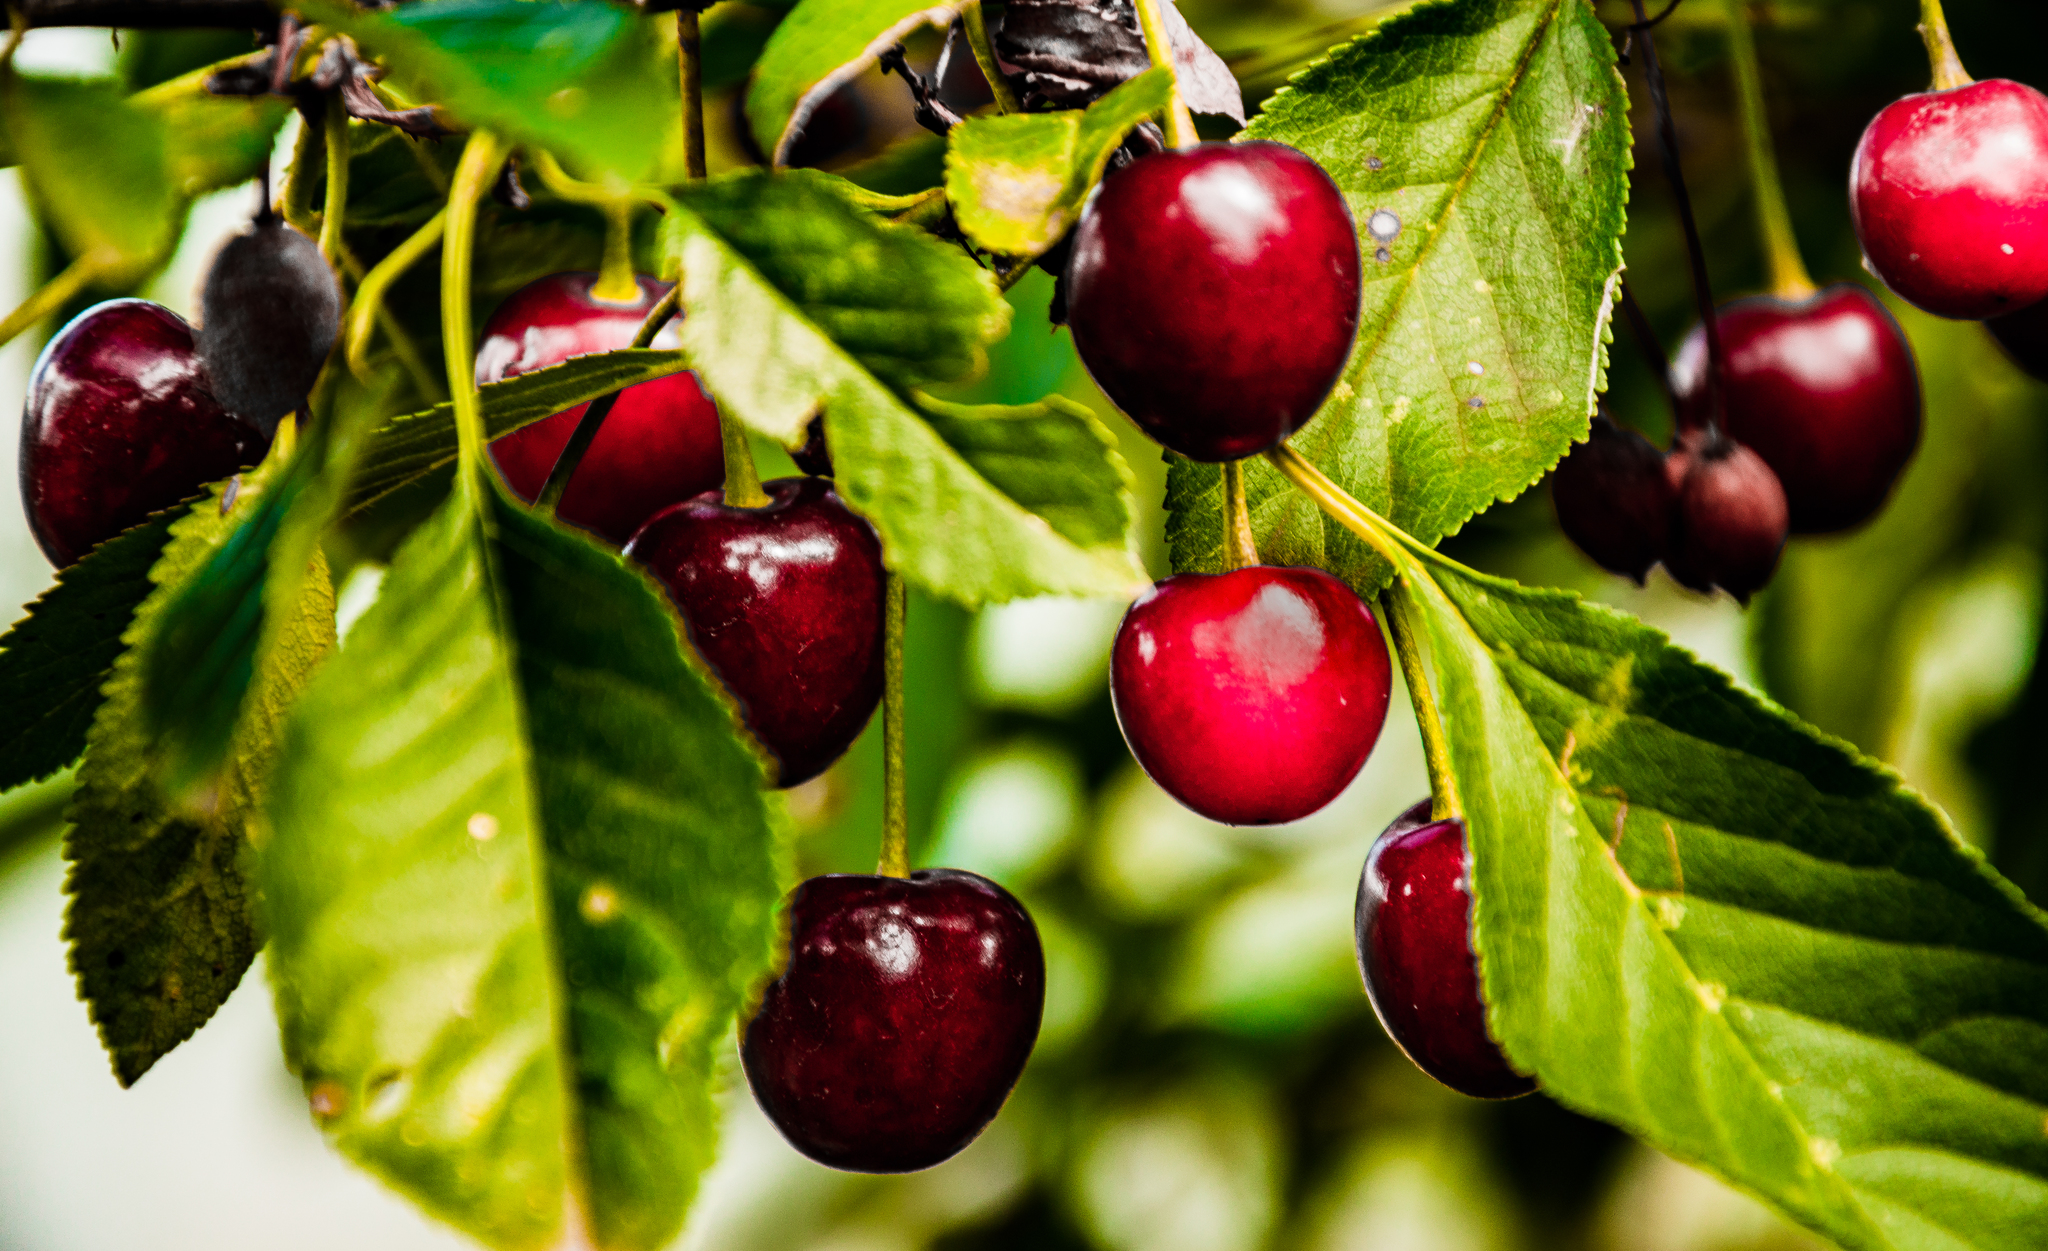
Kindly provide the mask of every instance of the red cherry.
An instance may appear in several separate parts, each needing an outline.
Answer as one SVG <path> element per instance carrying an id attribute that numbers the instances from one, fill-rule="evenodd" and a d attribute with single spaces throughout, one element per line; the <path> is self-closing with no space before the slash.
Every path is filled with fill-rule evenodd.
<path id="1" fill-rule="evenodd" d="M 1995 78 L 1947 90 L 1910 95 L 1886 107 L 1870 123 L 1859 142 L 1850 174 L 1852 217 L 1867 260 L 1892 290 L 1930 313 L 1957 319 L 1980 319 L 2019 310 L 2048 296 L 2048 98 L 2029 86 Z"/>
<path id="2" fill-rule="evenodd" d="M 581 462 L 559 505 L 557 516 L 621 545 L 657 510 L 720 485 L 725 471 L 717 410 L 692 371 L 685 371 L 632 386 L 621 394 Z M 485 325 L 476 359 L 476 382 L 485 385 L 584 355 L 629 348 L 648 313 L 667 291 L 667 285 L 645 276 L 638 277 L 640 293 L 632 302 L 612 303 L 591 296 L 595 274 L 571 272 L 541 278 L 508 297 Z M 491 452 L 510 489 L 528 502 L 536 498 L 588 405 L 582 403 L 492 441 Z M 658 348 L 677 345 L 673 322 L 654 343 Z"/>
<path id="3" fill-rule="evenodd" d="M 1068 321 L 1080 356 L 1103 391 L 1148 434 L 1175 451 L 1202 461 L 1232 460 L 1268 450 L 1307 423 L 1335 384 L 1348 359 L 1358 324 L 1361 289 L 1358 243 L 1349 209 L 1336 185 L 1308 156 L 1277 143 L 1208 144 L 1141 158 L 1099 186 L 1076 228 L 1066 286 Z"/>
<path id="4" fill-rule="evenodd" d="M 1635 431 L 1618 427 L 1605 414 L 1594 417 L 1587 442 L 1575 447 L 1558 466 L 1552 478 L 1552 499 L 1565 535 L 1601 567 L 1643 583 L 1650 569 L 1662 558 L 1666 547 L 1674 496 L 1664 469 L 1664 454 Z"/>
<path id="5" fill-rule="evenodd" d="M 254 426 L 229 414 L 212 395 L 189 325 L 170 310 L 142 300 L 121 298 L 88 308 L 59 331 L 44 348 L 31 370 L 22 421 L 19 472 L 24 511 L 37 543 L 56 567 L 67 567 L 99 543 L 196 493 L 201 487 L 261 461 L 270 440 Z"/>
<path id="6" fill-rule="evenodd" d="M 846 508 L 823 478 L 789 478 L 763 484 L 771 502 L 761 508 L 729 508 L 714 491 L 659 511 L 632 539 L 625 551 L 664 583 L 700 652 L 738 702 L 754 735 L 780 764 L 779 786 L 790 787 L 817 775 L 846 750 L 869 721 L 881 697 L 885 576 L 879 540 L 871 526 Z"/>
<path id="7" fill-rule="evenodd" d="M 1827 533 L 1852 528 L 1877 514 L 1917 447 L 1922 427 L 1922 399 L 1913 354 L 1896 321 L 1877 299 L 1860 286 L 1839 283 L 1800 302 L 1762 295 L 1729 303 L 1717 312 L 1724 353 L 1723 398 L 1727 433 L 1763 458 L 1780 480 L 1789 508 L 1792 534 Z M 1696 325 L 1681 347 L 1671 374 L 1680 410 L 1690 426 L 1707 422 L 1706 347 L 1703 330 Z"/>
<path id="8" fill-rule="evenodd" d="M 1431 802 L 1425 799 L 1397 818 L 1376 840 L 1363 867 L 1355 909 L 1356 952 L 1367 993 L 1385 1030 L 1415 1064 L 1432 1077 L 1469 1097 L 1499 1099 L 1525 1095 L 1537 1089 L 1537 1082 L 1514 1071 L 1488 1032 L 1476 961 L 1471 945 L 1469 866 L 1465 829 L 1462 820 L 1431 821 Z"/>
<path id="9" fill-rule="evenodd" d="M 1038 1034 L 1044 999 L 1044 962 L 1037 931 L 1024 907 L 997 884 L 971 873 L 944 869 L 916 871 L 909 879 L 859 875 L 817 876 L 799 887 L 789 904 L 790 956 L 786 971 L 768 989 L 742 1040 L 743 1065 L 758 1103 L 795 1148 L 822 1164 L 862 1172 L 907 1172 L 934 1166 L 967 1146 L 998 1112 L 1023 1068 Z"/>
<path id="10" fill-rule="evenodd" d="M 1666 461 L 1667 476 L 1676 495 L 1672 535 L 1665 559 L 1667 571 L 1683 585 L 1706 594 L 1718 586 L 1746 605 L 1755 591 L 1767 584 L 1774 572 L 1788 533 L 1788 507 L 1782 487 L 1762 457 L 1733 440 L 1703 430 L 1684 434 Z"/>
<path id="11" fill-rule="evenodd" d="M 1206 818 L 1235 825 L 1265 825 L 1295 820 L 1323 808 L 1353 780 L 1369 756 L 1384 725 L 1392 674 L 1387 648 L 1371 611 L 1343 582 L 1320 570 L 1255 565 L 1223 575 L 1182 574 L 1161 581 L 1132 605 L 1113 644 L 1110 680 L 1115 711 L 1131 752 L 1152 778 L 1178 801 Z"/>

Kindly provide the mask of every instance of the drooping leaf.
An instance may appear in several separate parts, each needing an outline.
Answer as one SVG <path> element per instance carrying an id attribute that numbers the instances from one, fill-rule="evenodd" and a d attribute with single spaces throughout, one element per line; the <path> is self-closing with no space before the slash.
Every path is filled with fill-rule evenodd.
<path id="1" fill-rule="evenodd" d="M 778 23 L 760 54 L 746 98 L 746 116 L 760 150 L 771 155 L 773 164 L 781 164 L 814 108 L 835 89 L 875 64 L 880 55 L 913 31 L 928 25 L 943 26 L 951 22 L 966 0 L 802 0 Z"/>
<path id="2" fill-rule="evenodd" d="M 1345 373 L 1321 412 L 1290 442 L 1360 500 L 1430 544 L 1480 510 L 1531 485 L 1588 429 L 1594 394 L 1602 387 L 1608 317 L 1619 273 L 1630 140 L 1624 95 L 1609 36 L 1584 0 L 1462 0 L 1415 8 L 1306 69 L 1253 120 L 1245 135 L 1291 144 L 1318 160 L 1345 193 L 1360 232 L 1365 282 L 1359 339 Z M 1386 579 L 1386 566 L 1258 462 L 1247 475 L 1261 555 L 1270 562 L 1319 564 L 1368 592 Z M 1208 500 L 1221 484 L 1219 468 L 1176 462 L 1168 482 L 1175 569 L 1217 569 L 1222 550 L 1221 514 Z"/>
<path id="3" fill-rule="evenodd" d="M 979 370 L 1010 313 L 988 276 L 959 251 L 915 230 L 878 221 L 846 202 L 829 176 L 793 171 L 722 178 L 692 189 L 665 223 L 684 278 L 682 344 L 713 396 L 745 423 L 786 443 L 799 443 L 808 420 L 822 409 L 839 493 L 880 529 L 891 564 L 924 588 L 968 606 L 1037 594 L 1119 594 L 1131 590 L 1138 575 L 1126 537 L 1083 544 L 1031 510 L 1034 502 L 1005 493 L 1063 472 L 1112 483 L 1126 472 L 1111 445 L 1072 441 L 1071 417 L 1059 418 L 1069 433 L 1031 448 L 1028 455 L 1088 453 L 1086 469 L 1062 460 L 1027 469 L 1017 454 L 1056 429 L 1040 420 L 1013 428 L 1027 440 L 1010 446 L 1004 468 L 983 473 L 966 452 L 973 438 L 954 446 L 904 398 L 906 389 L 960 378 Z"/>
<path id="4" fill-rule="evenodd" d="M 123 649 L 123 639 L 136 612 L 153 587 L 148 575 L 168 543 L 171 524 L 180 510 L 159 515 L 95 547 L 78 562 L 59 573 L 57 583 L 28 607 L 27 614 L 0 639 L 0 792 L 51 775 L 77 760 L 102 699 L 102 686 Z"/>
<path id="5" fill-rule="evenodd" d="M 294 8 L 330 29 L 352 35 L 365 51 L 385 62 L 419 99 L 437 104 L 467 125 L 490 128 L 516 140 L 535 143 L 592 167 L 634 178 L 649 173 L 678 114 L 673 60 L 661 54 L 651 23 L 626 5 L 567 0 L 446 0 L 374 11 L 335 0 L 307 0 Z"/>
<path id="6" fill-rule="evenodd" d="M 1494 1033 L 1559 1102 L 1612 1122 L 1751 1191 L 1847 1248 L 2027 1248 L 2048 1239 L 2048 921 L 1890 772 L 1745 692 L 1644 625 L 1564 592 L 1533 590 L 1471 572 L 1417 546 L 1396 590 L 1419 608 L 1473 850 L 1474 928 Z"/>
<path id="7" fill-rule="evenodd" d="M 917 405 L 931 428 L 985 480 L 1051 526 L 1055 531 L 1081 548 L 1103 548 L 1126 544 L 1134 523 L 1133 475 L 1116 450 L 1116 437 L 1088 409 L 1064 397 L 1051 396 L 1031 405 L 962 405 L 919 395 Z"/>
<path id="8" fill-rule="evenodd" d="M 1084 110 L 969 118 L 948 132 L 946 193 L 962 231 L 983 247 L 1011 256 L 1036 256 L 1052 246 L 1072 227 L 1090 190 L 1101 178 L 1109 157 L 1134 125 L 1165 107 L 1173 92 L 1169 72 L 1155 68 L 1124 83 Z"/>
<path id="9" fill-rule="evenodd" d="M 135 615 L 89 736 L 65 843 L 70 901 L 65 927 L 72 971 L 122 1084 L 130 1084 L 207 1020 L 236 986 L 260 944 L 241 861 L 274 753 L 274 728 L 295 693 L 334 641 L 333 598 L 321 563 L 301 582 L 302 596 L 265 658 L 250 716 L 245 717 L 214 791 L 197 807 L 174 806 L 157 782 L 161 763 L 142 717 L 140 660 L 175 589 L 228 540 L 243 512 L 254 508 L 276 481 L 282 462 L 275 460 L 241 479 L 232 500 L 219 489 L 170 525 L 170 539 L 148 576 L 157 587 Z"/>
<path id="10" fill-rule="evenodd" d="M 205 81 L 224 66 L 213 64 L 129 96 L 129 104 L 161 119 L 166 142 L 167 173 L 179 196 L 190 199 L 257 178 L 269 159 L 280 129 L 292 110 L 289 101 L 281 97 L 216 96 L 206 91 Z M 254 54 L 224 64 L 244 62 L 264 54 Z"/>
<path id="11" fill-rule="evenodd" d="M 461 470 L 447 502 L 399 551 L 376 601 L 294 711 L 270 809 L 275 833 L 261 861 L 278 1003 L 288 1057 L 336 1145 L 438 1216 L 496 1248 L 660 1248 L 674 1236 L 714 1143 L 711 1076 L 739 1003 L 768 968 L 790 862 L 778 806 L 762 793 L 763 767 L 715 685 L 686 659 L 678 624 L 658 592 L 611 553 L 516 506 L 476 470 Z"/>
<path id="12" fill-rule="evenodd" d="M 136 280 L 168 255 L 186 207 L 173 191 L 164 125 L 159 116 L 124 99 L 114 81 L 46 78 L 9 74 L 0 102 L 0 121 L 5 123 L 37 209 L 72 255 L 89 260 L 108 283 Z"/>

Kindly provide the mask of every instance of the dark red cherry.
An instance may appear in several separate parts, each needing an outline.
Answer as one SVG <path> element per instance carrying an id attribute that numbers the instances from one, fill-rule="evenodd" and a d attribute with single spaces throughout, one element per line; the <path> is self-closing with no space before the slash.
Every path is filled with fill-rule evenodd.
<path id="1" fill-rule="evenodd" d="M 1080 356 L 1103 391 L 1148 434 L 1177 452 L 1205 462 L 1237 459 L 1270 449 L 1309 421 L 1342 373 L 1356 336 L 1361 294 L 1359 246 L 1350 212 L 1339 189 L 1314 161 L 1292 148 L 1269 142 L 1207 145 L 1142 157 L 1099 186 L 1076 229 L 1065 287 L 1068 321 Z"/>
<path id="2" fill-rule="evenodd" d="M 708 492 L 655 514 L 625 550 L 665 584 L 699 651 L 739 703 L 752 733 L 779 763 L 779 786 L 790 787 L 817 775 L 846 750 L 868 723 L 881 697 L 885 576 L 879 540 L 870 524 L 847 509 L 823 478 L 789 478 L 763 484 L 771 502 L 762 508 L 728 507 L 718 492 Z"/>
<path id="3" fill-rule="evenodd" d="M 1552 498 L 1562 528 L 1567 537 L 1602 568 L 1631 578 L 1640 584 L 1663 556 L 1667 543 L 1674 494 L 1665 474 L 1663 453 L 1637 432 L 1617 426 L 1604 414 L 1594 417 L 1587 442 L 1574 447 L 1557 468 L 1552 478 Z"/>
<path id="4" fill-rule="evenodd" d="M 1852 284 L 1837 284 L 1799 302 L 1761 296 L 1730 302 L 1717 312 L 1725 362 L 1722 390 L 1727 434 L 1762 457 L 1779 479 L 1787 499 L 1792 534 L 1828 533 L 1855 527 L 1878 513 L 1917 447 L 1922 427 L 1922 397 L 1912 350 L 1894 318 L 1870 292 Z M 1707 422 L 1705 335 L 1695 325 L 1674 362 L 1672 379 L 1680 410 L 1692 426 Z"/>
<path id="5" fill-rule="evenodd" d="M 122 299 L 99 304 L 79 314 L 47 343 L 31 371 L 22 421 L 19 472 L 24 511 L 37 543 L 56 567 L 68 566 L 97 544 L 192 495 L 203 486 L 262 460 L 270 439 L 253 426 L 230 415 L 214 398 L 188 324 L 166 308 L 142 300 Z"/>
<path id="6" fill-rule="evenodd" d="M 216 399 L 231 412 L 270 435 L 280 420 L 304 404 L 338 336 L 342 297 L 336 278 L 314 241 L 276 217 L 267 216 L 254 221 L 246 231 L 229 239 L 214 258 L 202 287 L 197 350 L 206 367 Z"/>
<path id="7" fill-rule="evenodd" d="M 1941 91 L 1910 95 L 1886 107 L 1868 125 L 1857 148 L 1850 175 L 1852 216 L 1867 261 L 1894 292 L 1930 313 L 1957 319 L 1981 319 L 2016 311 L 2048 297 L 2048 97 L 2023 84 L 1997 78 Z"/>
<path id="8" fill-rule="evenodd" d="M 1325 572 L 1307 568 L 1255 566 L 1220 575 L 1182 574 L 1162 580 L 1133 604 L 1119 628 L 1111 658 L 1111 690 L 1117 718 L 1133 755 L 1155 781 L 1182 804 L 1207 818 L 1235 825 L 1270 825 L 1307 816 L 1333 800 L 1361 770 L 1384 726 L 1392 675 L 1387 648 L 1371 611 L 1348 586 Z"/>
<path id="9" fill-rule="evenodd" d="M 2012 362 L 2021 370 L 2037 380 L 2048 381 L 2048 300 L 2018 312 L 1984 321 L 1984 325 Z"/>
<path id="10" fill-rule="evenodd" d="M 807 426 L 805 442 L 798 448 L 791 451 L 790 456 L 799 469 L 807 475 L 828 478 L 832 476 L 832 463 L 821 416 L 811 418 Z"/>
<path id="11" fill-rule="evenodd" d="M 1681 584 L 1702 593 L 1722 588 L 1745 604 L 1773 575 L 1788 533 L 1788 508 L 1784 491 L 1763 458 L 1733 440 L 1704 430 L 1685 434 L 1666 460 L 1666 472 L 1676 496 L 1670 545 L 1665 558 L 1666 569 Z"/>
<path id="12" fill-rule="evenodd" d="M 815 877 L 799 886 L 789 905 L 790 955 L 785 972 L 767 988 L 759 1011 L 744 1030 L 741 1058 L 756 1100 L 793 1146 L 817 1162 L 847 1170 L 888 1173 L 925 1169 L 954 1155 L 974 1139 L 1000 1109 L 1030 1055 L 1041 1022 L 1045 980 L 1043 956 L 1035 926 L 1023 906 L 1000 886 L 971 872 L 920 870 L 907 879 L 861 875 Z"/>
<path id="13" fill-rule="evenodd" d="M 621 545 L 659 509 L 718 486 L 725 472 L 717 409 L 692 372 L 684 371 L 630 387 L 621 394 L 578 467 L 556 511 L 562 519 Z M 641 275 L 635 300 L 607 302 L 590 294 L 598 275 L 571 271 L 539 279 L 510 296 L 485 324 L 476 360 L 476 380 L 481 386 L 560 363 L 573 357 L 627 348 L 668 286 Z M 509 487 L 524 500 L 534 500 L 588 405 L 582 403 L 491 441 L 491 453 Z M 657 347 L 677 346 L 673 322 L 654 342 Z"/>
<path id="14" fill-rule="evenodd" d="M 1469 870 L 1465 829 L 1462 820 L 1431 821 L 1431 802 L 1425 799 L 1403 814 L 1379 836 L 1368 854 L 1359 884 L 1355 912 L 1356 951 L 1368 996 L 1385 1030 L 1419 1068 L 1447 1086 L 1472 1097 L 1499 1099 L 1525 1095 L 1537 1089 L 1537 1082 L 1514 1071 L 1489 1033 L 1471 941 Z"/>

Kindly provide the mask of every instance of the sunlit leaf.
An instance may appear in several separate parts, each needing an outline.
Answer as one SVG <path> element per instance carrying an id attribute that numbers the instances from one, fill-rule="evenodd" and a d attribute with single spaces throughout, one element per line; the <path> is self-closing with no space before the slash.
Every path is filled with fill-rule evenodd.
<path id="1" fill-rule="evenodd" d="M 880 55 L 913 31 L 928 25 L 946 26 L 964 4 L 960 0 L 802 0 L 779 22 L 759 56 L 746 97 L 746 115 L 759 148 L 780 165 L 813 109 L 835 89 L 875 63 Z"/>
<path id="2" fill-rule="evenodd" d="M 0 95 L 0 121 L 7 129 L 36 207 L 72 255 L 88 260 L 110 283 L 136 280 L 169 255 L 185 210 L 171 183 L 165 126 L 158 115 L 126 101 L 113 81 L 45 78 L 10 74 Z"/>

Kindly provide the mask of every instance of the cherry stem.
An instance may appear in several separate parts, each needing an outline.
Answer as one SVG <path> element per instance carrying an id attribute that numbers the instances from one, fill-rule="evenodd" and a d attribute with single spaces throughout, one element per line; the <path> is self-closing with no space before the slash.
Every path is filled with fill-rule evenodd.
<path id="1" fill-rule="evenodd" d="M 544 515 L 553 515 L 578 465 L 596 438 L 605 419 L 623 391 L 614 391 L 593 400 L 580 418 L 552 468 L 535 501 L 535 509 Z M 681 286 L 678 282 L 652 308 L 636 334 L 631 348 L 647 348 L 680 307 Z"/>
<path id="2" fill-rule="evenodd" d="M 1424 747 L 1432 791 L 1432 820 L 1462 819 L 1463 813 L 1449 747 L 1418 638 L 1415 610 L 1404 585 L 1399 593 L 1392 585 L 1379 595 L 1379 604 L 1401 666 Z"/>
<path id="3" fill-rule="evenodd" d="M 0 348 L 51 316 L 83 289 L 100 271 L 94 255 L 90 253 L 75 258 L 65 269 L 46 283 L 0 321 Z"/>
<path id="4" fill-rule="evenodd" d="M 1225 561 L 1230 572 L 1260 563 L 1251 522 L 1242 460 L 1223 463 L 1223 502 L 1225 538 Z"/>
<path id="5" fill-rule="evenodd" d="M 907 586 L 899 574 L 891 570 L 886 576 L 885 605 L 883 719 L 884 741 L 883 780 L 884 784 L 882 841 L 877 873 L 884 876 L 907 877 L 909 873 L 907 838 L 908 827 L 904 759 L 904 669 L 903 640 L 907 609 Z"/>
<path id="6" fill-rule="evenodd" d="M 348 134 L 348 115 L 336 94 L 323 101 L 323 135 L 326 152 L 326 186 L 318 245 L 331 266 L 338 266 L 349 181 L 350 145 Z"/>
<path id="7" fill-rule="evenodd" d="M 1782 187 L 1774 151 L 1757 52 L 1747 10 L 1747 0 L 1724 0 L 1728 13 L 1728 38 L 1761 236 L 1770 268 L 1772 293 L 1785 301 L 1805 300 L 1816 293 L 1815 286 L 1803 262 Z"/>
<path id="8" fill-rule="evenodd" d="M 295 140 L 292 160 L 287 172 L 279 207 L 287 223 L 311 237 L 317 238 L 321 232 L 312 219 L 311 198 L 313 182 L 312 174 L 324 147 L 324 127 L 311 124 L 301 112 L 300 117 L 301 126 Z M 259 211 L 259 218 L 272 211 L 267 203 Z"/>
<path id="9" fill-rule="evenodd" d="M 1676 201 L 1687 248 L 1695 299 L 1708 351 L 1707 393 L 1709 421 L 1717 427 L 1722 424 L 1723 402 L 1722 385 L 1724 354 L 1702 242 L 1679 160 L 1677 139 L 1660 62 L 1657 56 L 1653 32 L 1649 29 L 1643 0 L 1632 0 L 1644 63 L 1646 80 L 1655 112 L 1662 162 Z"/>
<path id="10" fill-rule="evenodd" d="M 1634 295 L 1631 287 L 1624 281 L 1621 285 L 1621 303 L 1624 316 L 1629 324 L 1632 338 L 1637 344 L 1641 355 L 1664 399 L 1668 411 L 1675 413 L 1677 406 L 1670 375 L 1670 363 L 1664 347 L 1646 313 Z"/>
<path id="11" fill-rule="evenodd" d="M 383 297 L 392 284 L 407 270 L 442 240 L 447 215 L 445 207 L 365 273 L 359 283 L 347 316 L 348 324 L 344 338 L 346 358 L 353 372 L 366 377 L 368 370 L 365 354 L 372 328 L 384 317 Z"/>
<path id="12" fill-rule="evenodd" d="M 631 203 L 624 198 L 610 198 L 599 207 L 605 218 L 604 248 L 599 276 L 589 292 L 592 298 L 603 302 L 628 304 L 637 303 L 641 295 L 632 253 Z"/>
<path id="13" fill-rule="evenodd" d="M 485 442 L 480 396 L 474 372 L 470 298 L 471 265 L 478 201 L 495 182 L 504 153 L 492 133 L 477 129 L 467 141 L 452 180 L 447 204 L 442 263 L 441 311 L 447 379 L 453 406 L 462 472 L 480 474 Z"/>
<path id="14" fill-rule="evenodd" d="M 1167 32 L 1161 9 L 1161 0 L 1136 0 L 1136 8 L 1151 64 L 1167 70 L 1170 75 L 1174 75 L 1174 61 L 1170 38 Z M 1191 114 L 1182 99 L 1175 74 L 1173 88 L 1165 111 L 1164 126 L 1166 141 L 1171 148 L 1180 149 L 1195 146 L 1199 141 Z"/>
<path id="15" fill-rule="evenodd" d="M 997 111 L 1004 114 L 1020 112 L 1021 104 L 999 67 L 980 0 L 969 0 L 960 11 L 967 40 L 977 63 L 992 93 Z"/>
<path id="16" fill-rule="evenodd" d="M 1937 90 L 1948 90 L 1969 85 L 1974 81 L 1965 70 L 1957 52 L 1946 21 L 1941 0 L 1920 0 L 1921 19 L 1918 28 L 1928 53 L 1933 79 L 1933 87 Z"/>
<path id="17" fill-rule="evenodd" d="M 706 147 L 702 98 L 701 28 L 699 11 L 687 5 L 677 10 L 678 57 L 686 176 L 693 180 L 705 178 L 707 172 Z"/>

